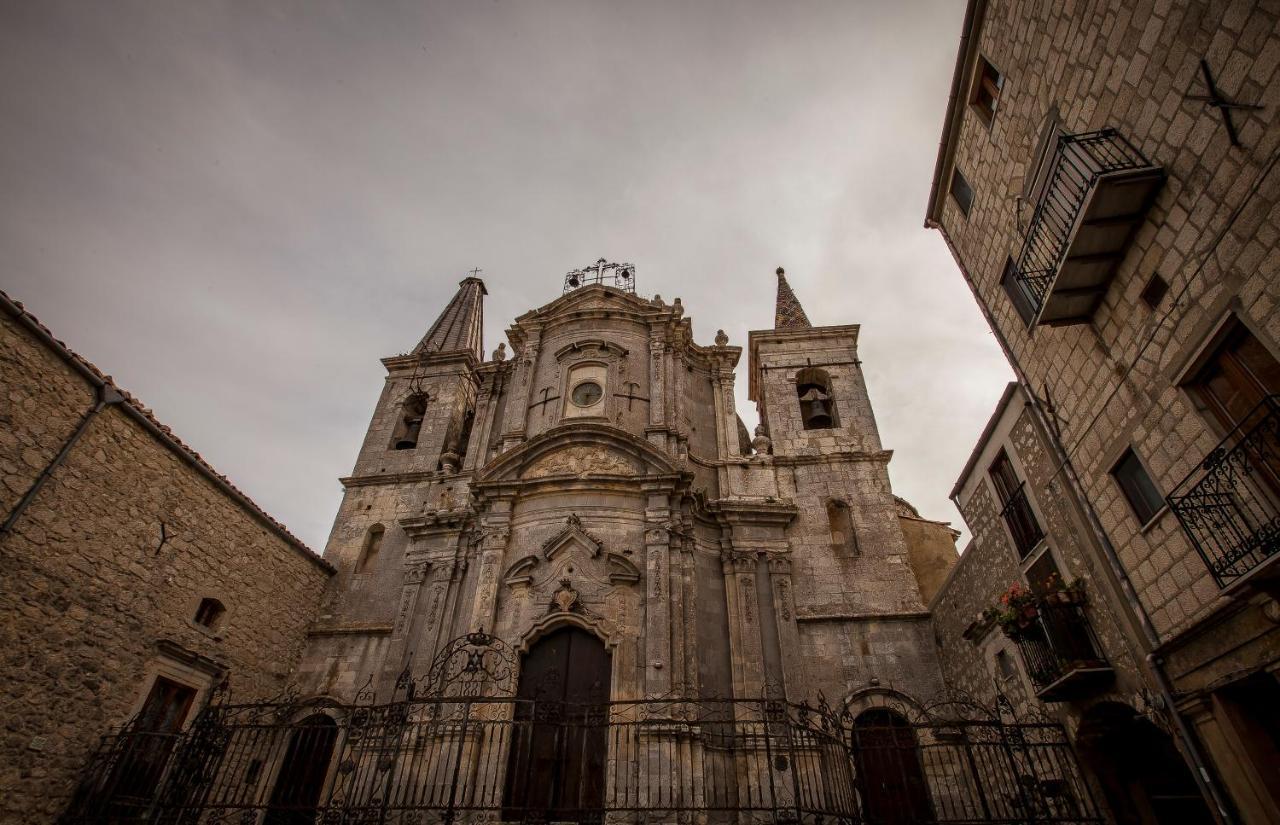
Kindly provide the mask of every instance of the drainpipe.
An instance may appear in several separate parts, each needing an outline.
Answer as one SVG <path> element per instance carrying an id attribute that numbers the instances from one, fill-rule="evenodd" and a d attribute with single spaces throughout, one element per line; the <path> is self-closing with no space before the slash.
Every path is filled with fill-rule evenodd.
<path id="1" fill-rule="evenodd" d="M 76 428 L 71 434 L 55 457 L 46 465 L 23 496 L 13 508 L 0 528 L 0 539 L 9 534 L 18 520 L 29 506 L 56 469 L 63 464 L 73 448 L 83 435 L 94 418 L 107 406 L 121 403 L 125 399 L 111 383 L 102 383 L 97 388 L 97 400 L 86 410 Z"/>
<path id="2" fill-rule="evenodd" d="M 1076 492 L 1082 503 L 1088 525 L 1104 554 L 1113 575 L 1120 584 L 1122 593 L 1131 611 L 1138 619 L 1149 648 L 1159 648 L 1160 639 L 1128 576 L 1124 567 L 1079 479 L 1072 462 L 1034 391 L 1033 387 L 979 292 L 976 284 L 947 234 L 937 222 L 931 220 L 926 223 L 927 228 L 938 228 L 987 322 L 1021 385 L 1028 389 L 1029 403 L 1042 430 L 1046 433 L 1069 484 Z M 1195 769 L 1193 774 L 1202 793 L 1213 801 L 1223 825 L 1234 825 L 1237 821 L 1231 813 L 1224 794 L 1210 772 L 1198 742 L 1176 707 L 1173 692 L 1161 659 L 1153 653 L 1147 653 L 1145 660 L 1154 678 L 1162 700 L 1169 709 L 1186 752 Z"/>

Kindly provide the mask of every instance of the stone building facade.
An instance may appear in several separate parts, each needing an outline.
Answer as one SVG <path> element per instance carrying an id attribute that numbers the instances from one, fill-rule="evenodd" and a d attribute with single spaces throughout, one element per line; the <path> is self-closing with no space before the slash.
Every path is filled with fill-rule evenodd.
<path id="1" fill-rule="evenodd" d="M 95 367 L 66 348 L 19 305 L 0 292 L 0 513 L 0 656 L 5 672 L 0 688 L 0 820 L 51 822 L 66 806 L 87 759 L 102 735 L 135 717 L 147 720 L 156 730 L 174 732 L 189 722 L 214 686 L 229 678 L 234 696 L 261 699 L 282 689 L 302 655 L 306 629 L 313 620 L 332 569 L 216 472 Z"/>
<path id="2" fill-rule="evenodd" d="M 1109 610 L 1123 633 L 1101 641 L 1116 673 L 1117 698 L 1140 683 L 1169 713 L 1176 740 L 1212 815 L 1222 821 L 1280 821 L 1280 732 L 1273 709 L 1280 703 L 1280 642 L 1273 576 L 1277 555 L 1277 393 L 1280 389 L 1280 314 L 1276 313 L 1280 180 L 1277 174 L 1280 35 L 1276 10 L 1262 3 L 1105 2 L 1049 5 L 1010 0 L 969 2 L 926 222 L 940 230 L 1019 379 L 1041 443 L 1028 457 L 1011 431 L 1024 471 L 1055 486 L 1031 492 L 1038 508 L 1075 496 L 1080 553 L 1114 580 L 1090 593 L 1092 611 Z M 963 499 L 967 517 L 975 518 L 975 551 L 998 569 L 1009 570 L 1015 559 L 982 534 L 997 502 Z M 981 583 L 962 584 L 966 560 L 948 587 L 956 592 Z M 991 593 L 971 591 L 958 600 L 973 606 Z M 1134 811 L 1129 821 L 1152 821 L 1149 812 Z"/>
<path id="3" fill-rule="evenodd" d="M 1080 500 L 1057 471 L 1052 446 L 1020 385 L 1011 382 L 951 493 L 974 537 L 930 605 L 945 679 L 965 694 L 990 703 L 998 694 L 1013 702 L 1024 716 L 1055 719 L 1065 725 L 1094 781 L 1098 798 L 1106 800 L 1117 822 L 1160 822 L 1209 816 L 1194 779 L 1176 748 L 1177 726 L 1158 699 L 1158 688 L 1147 673 L 1142 632 L 1123 595 L 1123 587 L 1091 533 Z M 1036 596 L 1033 615 L 1019 616 L 1006 595 L 1012 588 Z"/>
<path id="4" fill-rule="evenodd" d="M 695 343 L 682 303 L 642 298 L 616 285 L 585 284 L 518 318 L 507 332 L 512 354 L 501 347 L 485 360 L 480 337 L 484 284 L 469 277 L 413 352 L 382 360 L 388 375 L 324 554 L 337 570 L 297 675 L 302 694 L 348 700 L 365 685 L 389 694 L 397 678 L 422 678 L 448 641 L 481 629 L 528 657 L 539 642 L 569 627 L 584 631 L 607 650 L 609 667 L 598 698 L 624 700 L 667 695 L 849 700 L 868 685 L 896 685 L 922 701 L 942 691 L 929 620 L 913 563 L 935 580 L 954 557 L 954 530 L 924 518 L 894 496 L 857 352 L 858 326 L 811 327 L 780 270 L 777 328 L 749 334 L 749 382 L 763 422 L 753 440 L 734 411 L 734 371 L 743 350 L 721 337 L 711 346 Z"/>

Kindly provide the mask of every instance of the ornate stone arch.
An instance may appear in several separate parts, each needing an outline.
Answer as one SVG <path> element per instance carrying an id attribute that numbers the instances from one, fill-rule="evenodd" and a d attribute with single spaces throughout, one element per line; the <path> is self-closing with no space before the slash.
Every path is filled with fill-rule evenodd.
<path id="1" fill-rule="evenodd" d="M 522 655 L 528 652 L 534 643 L 545 636 L 564 627 L 577 627 L 599 638 L 610 652 L 614 651 L 622 640 L 620 632 L 613 624 L 597 616 L 575 612 L 557 612 L 542 617 L 527 628 L 515 646 L 517 652 Z"/>

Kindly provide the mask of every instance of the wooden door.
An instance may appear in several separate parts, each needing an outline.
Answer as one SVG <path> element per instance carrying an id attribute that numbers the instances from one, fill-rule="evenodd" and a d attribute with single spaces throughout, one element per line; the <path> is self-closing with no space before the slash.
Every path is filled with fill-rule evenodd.
<path id="1" fill-rule="evenodd" d="M 1232 430 L 1248 416 L 1267 395 L 1280 393 L 1280 366 L 1262 344 L 1243 327 L 1236 327 L 1224 340 L 1193 381 L 1192 388 L 1203 401 L 1225 430 Z"/>
<path id="2" fill-rule="evenodd" d="M 902 716 L 888 709 L 871 709 L 860 714 L 854 722 L 852 733 L 865 822 L 869 825 L 911 825 L 932 820 L 927 786 L 921 765 L 915 736 L 909 724 Z"/>
<path id="3" fill-rule="evenodd" d="M 119 814 L 138 808 L 143 810 L 155 792 L 191 708 L 197 691 L 193 688 L 161 677 L 157 677 L 124 742 L 125 749 L 109 780 L 113 786 L 109 808 L 112 813 Z"/>
<path id="4" fill-rule="evenodd" d="M 607 751 L 607 704 L 610 686 L 611 657 L 600 640 L 579 628 L 563 628 L 540 639 L 523 658 L 506 781 L 504 818 L 555 821 L 598 821 L 604 804 Z"/>
<path id="5" fill-rule="evenodd" d="M 1245 474 L 1259 481 L 1258 493 L 1274 500 L 1280 500 L 1280 460 L 1277 456 L 1277 442 L 1273 430 L 1264 425 L 1268 411 L 1259 407 L 1268 396 L 1280 393 L 1280 364 L 1263 345 L 1241 325 L 1237 325 L 1223 340 L 1209 360 L 1199 371 L 1189 387 L 1202 401 L 1216 420 L 1224 433 L 1232 436 L 1226 448 L 1231 449 L 1242 443 L 1249 461 L 1241 464 Z"/>

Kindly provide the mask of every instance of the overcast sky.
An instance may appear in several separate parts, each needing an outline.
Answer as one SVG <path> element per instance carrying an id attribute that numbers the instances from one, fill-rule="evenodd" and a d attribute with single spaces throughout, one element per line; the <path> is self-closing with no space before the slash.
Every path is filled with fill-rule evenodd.
<path id="1" fill-rule="evenodd" d="M 1010 374 L 939 234 L 921 227 L 963 13 L 963 2 L 785 2 L 237 2 L 0 0 L 0 284 L 60 337 L 152 407 L 159 418 L 314 548 L 321 551 L 385 373 L 377 358 L 411 349 L 469 269 L 481 266 L 488 289 L 485 342 L 491 351 L 514 316 L 558 297 L 564 273 L 602 257 L 636 263 L 638 292 L 682 297 L 699 343 L 710 344 L 718 327 L 745 347 L 747 330 L 772 327 L 775 268 L 782 265 L 814 324 L 861 323 L 861 354 L 896 490 L 932 518 L 960 521 L 946 497 Z M 743 357 L 738 380 L 740 413 L 754 426 Z"/>

